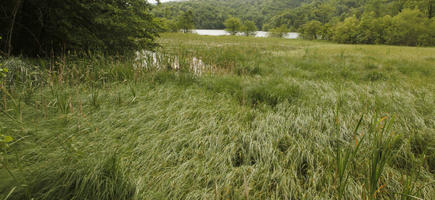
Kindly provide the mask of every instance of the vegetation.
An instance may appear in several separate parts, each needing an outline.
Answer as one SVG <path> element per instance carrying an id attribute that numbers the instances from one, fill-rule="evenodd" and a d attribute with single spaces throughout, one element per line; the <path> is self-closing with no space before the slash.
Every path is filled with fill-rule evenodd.
<path id="1" fill-rule="evenodd" d="M 213 37 L 188 34 L 163 34 L 155 53 L 149 52 L 138 53 L 137 59 L 130 56 L 111 56 L 90 52 L 87 58 L 72 53 L 53 58 L 10 58 L 2 60 L 3 67 L 9 68 L 1 95 L 0 132 L 11 137 L 0 137 L 0 199 L 241 199 L 435 199 L 435 139 L 434 132 L 435 48 L 428 48 L 332 44 L 327 42 L 245 37 Z"/>
<path id="2" fill-rule="evenodd" d="M 286 25 L 281 25 L 280 27 L 269 30 L 272 37 L 284 37 L 286 33 L 287 34 L 290 30 L 287 27 Z"/>
<path id="3" fill-rule="evenodd" d="M 290 31 L 299 31 L 305 39 L 320 39 L 352 44 L 382 44 L 416 46 L 435 46 L 434 24 L 435 6 L 435 1 L 431 0 L 326 0 L 275 0 L 271 1 L 251 0 L 219 1 L 215 0 L 198 0 L 196 1 L 189 1 L 166 3 L 156 7 L 153 12 L 155 16 L 172 19 L 179 15 L 183 10 L 192 10 L 194 17 L 194 23 L 197 28 L 221 29 L 229 26 L 224 22 L 233 21 L 235 17 L 244 21 L 250 20 L 263 30 L 278 33 L 285 27 Z M 274 34 L 278 36 L 283 34 Z"/>
<path id="4" fill-rule="evenodd" d="M 234 35 L 241 30 L 241 28 L 242 24 L 240 19 L 238 18 L 230 17 L 232 18 L 228 18 L 224 23 L 226 28 L 225 30 L 229 32 L 232 35 Z"/>
<path id="5" fill-rule="evenodd" d="M 193 16 L 192 11 L 189 11 L 182 13 L 179 17 L 177 21 L 177 28 L 182 30 L 182 32 L 186 33 L 190 31 L 190 30 L 194 28 L 193 20 Z"/>
<path id="6" fill-rule="evenodd" d="M 181 14 L 180 13 L 188 10 L 192 10 L 194 15 L 194 21 L 195 27 L 202 29 L 224 29 L 225 27 L 224 23 L 228 18 L 233 17 L 241 19 L 243 21 L 249 20 L 254 21 L 257 27 L 262 27 L 265 22 L 273 16 L 276 15 L 285 10 L 299 6 L 305 0 L 275 0 L 271 1 L 257 0 L 189 0 L 191 1 L 172 2 L 164 3 L 157 5 L 153 12 L 155 16 L 170 19 L 174 19 Z"/>
<path id="7" fill-rule="evenodd" d="M 435 34 L 432 28 L 434 27 L 435 20 L 430 20 L 423 17 L 423 13 L 417 10 L 412 10 L 406 9 L 394 17 L 387 16 L 377 19 L 373 13 L 363 16 L 360 20 L 355 17 L 346 18 L 344 22 L 338 24 L 333 27 L 331 39 L 332 37 L 336 42 L 354 44 L 358 43 L 367 44 L 388 44 L 397 45 L 420 46 L 428 46 L 435 45 Z"/>
<path id="8" fill-rule="evenodd" d="M 258 29 L 253 21 L 245 21 L 242 26 L 241 30 L 245 35 L 246 36 L 255 35 L 255 33 Z"/>
<path id="9" fill-rule="evenodd" d="M 299 32 L 300 32 L 302 38 L 310 40 L 317 39 L 321 39 L 322 27 L 322 26 L 321 22 L 317 21 L 311 21 L 309 22 L 308 22 L 301 27 Z"/>
<path id="10" fill-rule="evenodd" d="M 117 54 L 127 52 L 132 52 L 139 49 L 150 49 L 155 46 L 154 39 L 158 34 L 159 26 L 155 22 L 150 12 L 151 6 L 146 1 L 138 0 L 105 0 L 85 1 L 79 0 L 59 1 L 37 0 L 30 1 L 16 0 L 2 0 L 0 7 L 0 36 L 4 37 L 0 44 L 0 52 L 7 56 L 14 55 L 43 56 L 43 57 L 63 54 L 72 51 L 82 52 L 98 50 L 110 54 Z"/>

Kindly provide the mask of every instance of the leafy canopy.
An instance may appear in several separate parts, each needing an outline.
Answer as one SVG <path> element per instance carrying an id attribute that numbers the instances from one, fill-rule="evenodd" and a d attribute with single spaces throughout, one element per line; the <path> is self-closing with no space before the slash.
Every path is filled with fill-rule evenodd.
<path id="1" fill-rule="evenodd" d="M 231 35 L 235 35 L 240 29 L 242 24 L 240 19 L 239 18 L 231 17 L 224 22 L 226 28 L 225 30 L 229 32 Z"/>
<path id="2" fill-rule="evenodd" d="M 158 34 L 159 26 L 153 19 L 151 12 L 151 6 L 147 1 L 139 0 L 95 0 L 91 1 L 79 0 L 58 1 L 46 0 L 34 0 L 30 1 L 16 0 L 2 0 L 0 7 L 4 12 L 0 12 L 0 35 L 5 37 L 1 45 L 2 49 L 9 50 L 14 54 L 24 54 L 34 56 L 45 56 L 70 50 L 78 51 L 99 50 L 109 53 L 114 54 L 140 49 L 151 48 L 156 45 L 153 40 Z"/>

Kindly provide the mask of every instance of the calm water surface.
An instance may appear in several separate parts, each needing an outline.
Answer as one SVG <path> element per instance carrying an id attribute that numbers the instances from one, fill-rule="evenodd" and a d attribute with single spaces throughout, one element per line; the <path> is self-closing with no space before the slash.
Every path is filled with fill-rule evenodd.
<path id="1" fill-rule="evenodd" d="M 192 32 L 197 34 L 200 35 L 217 36 L 221 36 L 230 35 L 230 33 L 224 30 L 220 30 L 204 29 L 194 29 L 196 30 L 192 30 Z M 284 38 L 291 39 L 296 39 L 299 37 L 299 33 L 294 32 L 290 32 L 285 35 Z M 255 37 L 267 37 L 269 36 L 269 32 L 261 31 L 257 31 Z M 243 35 L 242 33 L 238 33 L 237 35 Z"/>

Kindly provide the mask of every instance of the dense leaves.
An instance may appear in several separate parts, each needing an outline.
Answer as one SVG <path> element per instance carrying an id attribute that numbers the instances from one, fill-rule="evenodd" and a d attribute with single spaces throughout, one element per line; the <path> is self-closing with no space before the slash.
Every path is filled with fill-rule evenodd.
<path id="1" fill-rule="evenodd" d="M 426 18 L 421 11 L 417 10 L 404 9 L 404 10 L 394 17 L 388 15 L 383 17 L 376 18 L 374 13 L 365 15 L 360 19 L 353 17 L 346 18 L 343 22 L 337 23 L 331 30 L 333 40 L 342 43 L 347 43 L 354 44 L 358 43 L 367 44 L 385 44 L 398 45 L 421 46 L 426 46 L 435 45 L 435 20 Z"/>
<path id="2" fill-rule="evenodd" d="M 253 21 L 249 21 L 249 20 L 244 22 L 241 28 L 241 30 L 244 34 L 246 36 L 254 35 L 255 33 L 258 29 Z"/>
<path id="3" fill-rule="evenodd" d="M 225 30 L 229 32 L 231 35 L 235 35 L 239 30 L 240 32 L 241 26 L 241 22 L 239 18 L 231 17 L 226 20 L 224 24 L 225 24 L 226 29 Z"/>
<path id="4" fill-rule="evenodd" d="M 273 36 L 279 37 L 290 31 L 299 31 L 304 39 L 319 39 L 332 40 L 342 43 L 384 44 L 418 46 L 426 46 L 435 45 L 434 25 L 433 21 L 435 0 L 272 0 L 268 1 L 252 0 L 236 0 L 232 1 L 226 0 L 190 0 L 192 1 L 175 2 L 162 4 L 154 9 L 154 14 L 159 17 L 174 19 L 186 10 L 192 10 L 194 16 L 193 21 L 197 28 L 216 29 L 227 28 L 233 35 L 236 30 L 244 27 L 235 23 L 234 19 L 240 19 L 240 21 L 253 21 L 255 25 L 263 30 L 271 32 Z"/>
<path id="5" fill-rule="evenodd" d="M 313 20 L 305 24 L 301 27 L 300 32 L 303 38 L 312 40 L 313 39 L 319 39 L 322 30 L 322 26 L 321 22 Z"/>
<path id="6" fill-rule="evenodd" d="M 207 29 L 224 29 L 225 27 L 224 23 L 228 18 L 233 17 L 239 18 L 243 21 L 249 20 L 254 22 L 257 27 L 262 27 L 265 22 L 272 17 L 282 12 L 287 9 L 299 6 L 305 0 L 270 0 L 266 1 L 262 0 L 191 0 L 187 1 L 164 3 L 160 5 L 155 9 L 153 9 L 153 13 L 158 17 L 164 17 L 170 19 L 175 19 L 183 12 L 190 10 L 192 10 L 194 15 L 194 23 L 196 28 Z"/>
<path id="7" fill-rule="evenodd" d="M 183 12 L 179 17 L 176 24 L 178 29 L 180 29 L 185 33 L 189 31 L 189 30 L 194 28 L 193 19 L 193 15 L 192 11 L 186 11 L 188 12 Z"/>
<path id="8" fill-rule="evenodd" d="M 3 0 L 0 6 L 0 33 L 5 40 L 2 41 L 1 46 L 5 54 L 23 54 L 35 56 L 44 56 L 61 53 L 70 50 L 93 50 L 97 49 L 109 53 L 121 53 L 137 49 L 150 48 L 155 45 L 153 41 L 156 36 L 159 29 L 151 14 L 151 6 L 146 1 L 138 0 L 96 0 L 92 1 L 82 0 L 70 0 L 66 1 L 56 0 Z"/>

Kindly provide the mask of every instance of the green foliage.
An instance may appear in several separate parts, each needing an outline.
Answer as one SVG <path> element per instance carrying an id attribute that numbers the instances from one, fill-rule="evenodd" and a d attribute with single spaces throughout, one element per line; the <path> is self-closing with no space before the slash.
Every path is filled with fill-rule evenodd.
<path id="1" fill-rule="evenodd" d="M 339 23 L 335 26 L 334 31 L 333 39 L 338 42 L 343 43 L 348 43 L 353 44 L 357 43 L 358 31 L 358 27 L 359 23 L 358 19 L 354 16 L 355 17 L 350 17 L 345 19 L 344 22 Z"/>
<path id="2" fill-rule="evenodd" d="M 363 15 L 359 23 L 358 29 L 357 42 L 358 43 L 366 44 L 370 44 L 383 43 L 383 42 L 385 35 L 381 35 L 384 28 L 382 23 L 380 23 L 381 20 L 376 18 L 374 12 L 371 13 Z"/>
<path id="3" fill-rule="evenodd" d="M 421 11 L 417 10 L 404 9 L 401 13 L 391 19 L 391 26 L 385 27 L 387 36 L 386 39 L 386 44 L 394 44 L 415 46 L 420 45 L 435 45 L 435 44 L 431 44 L 431 42 L 429 38 L 432 33 L 433 35 L 433 29 L 428 29 L 429 21 L 426 19 Z"/>
<path id="4" fill-rule="evenodd" d="M 178 29 L 180 29 L 185 33 L 189 32 L 190 30 L 194 28 L 193 18 L 193 14 L 192 11 L 189 10 L 189 11 L 181 13 L 178 18 L 177 21 L 177 25 Z"/>
<path id="5" fill-rule="evenodd" d="M 0 144 L 3 145 L 7 145 L 5 144 L 9 143 L 13 141 L 13 138 L 11 136 L 7 136 L 2 134 L 0 134 Z"/>
<path id="6" fill-rule="evenodd" d="M 8 68 L 4 67 L 3 68 L 1 62 L 0 64 L 0 84 L 2 84 L 3 80 L 6 76 L 8 72 Z M 2 39 L 1 35 L 0 37 L 0 41 Z"/>
<path id="7" fill-rule="evenodd" d="M 226 28 L 225 30 L 229 32 L 232 35 L 238 34 L 236 33 L 241 30 L 242 26 L 241 20 L 239 18 L 231 17 L 226 20 L 225 20 L 224 24 Z"/>
<path id="8" fill-rule="evenodd" d="M 301 27 L 299 30 L 300 33 L 303 38 L 306 39 L 312 40 L 315 39 L 320 39 L 320 35 L 322 30 L 322 26 L 321 22 L 317 21 L 311 21 L 301 26 Z"/>
<path id="9" fill-rule="evenodd" d="M 269 30 L 272 37 L 282 37 L 289 32 L 291 31 L 287 28 L 287 26 L 283 24 L 284 25 L 279 26 L 281 27 L 270 29 L 272 30 Z"/>
<path id="10" fill-rule="evenodd" d="M 155 46 L 154 39 L 158 34 L 158 25 L 154 22 L 151 13 L 151 6 L 147 1 L 137 0 L 129 0 L 109 1 L 105 0 L 87 1 L 76 0 L 66 1 L 59 1 L 37 0 L 33 1 L 11 0 L 5 0 L 0 7 L 4 11 L 0 20 L 0 35 L 9 36 L 2 41 L 1 48 L 5 51 L 11 51 L 12 54 L 24 54 L 32 56 L 48 56 L 54 54 L 66 53 L 68 51 L 80 51 L 99 50 L 106 53 L 115 54 L 134 51 L 140 49 L 149 49 Z"/>
<path id="11" fill-rule="evenodd" d="M 225 21 L 231 19 L 224 16 L 233 16 L 244 21 L 253 21 L 256 25 L 266 31 L 271 31 L 278 34 L 273 35 L 280 37 L 279 28 L 286 27 L 292 31 L 300 31 L 303 38 L 333 40 L 340 43 L 357 44 L 385 44 L 419 46 L 430 46 L 435 45 L 432 25 L 435 3 L 430 0 L 393 0 L 389 1 L 371 0 L 328 0 L 322 1 L 312 0 L 304 1 L 294 0 L 290 1 L 280 0 L 269 1 L 249 0 L 223 1 L 211 0 L 198 0 L 163 4 L 155 9 L 155 15 L 161 17 L 172 18 L 184 10 L 195 10 L 194 22 L 197 28 L 222 29 Z M 236 33 L 230 30 L 229 32 Z"/>
<path id="12" fill-rule="evenodd" d="M 175 32 L 179 31 L 178 28 L 177 22 L 173 20 L 171 20 L 164 18 L 154 18 L 155 22 L 156 23 L 160 25 L 161 29 L 160 31 L 163 32 Z"/>
<path id="13" fill-rule="evenodd" d="M 8 72 L 8 69 L 4 67 L 2 69 L 0 64 L 0 85 L 2 82 L 2 78 L 3 80 L 6 76 Z"/>
<path id="14" fill-rule="evenodd" d="M 162 3 L 154 8 L 153 12 L 156 17 L 162 17 L 170 19 L 175 19 L 181 13 L 191 9 L 194 13 L 194 23 L 196 28 L 205 29 L 223 29 L 225 28 L 224 24 L 225 20 L 232 16 L 242 19 L 242 21 L 249 20 L 255 22 L 257 27 L 262 27 L 267 20 L 272 17 L 287 9 L 299 6 L 304 0 L 276 0 L 272 1 L 256 0 L 236 0 L 232 1 L 224 0 L 226 1 L 216 0 L 196 0 L 194 1 L 186 1 Z"/>
<path id="15" fill-rule="evenodd" d="M 374 12 L 365 14 L 359 20 L 355 17 L 346 18 L 344 21 L 335 25 L 333 35 L 333 40 L 342 43 L 347 43 L 354 44 L 358 43 L 367 44 L 388 44 L 397 45 L 420 46 L 426 46 L 435 45 L 433 37 L 433 32 L 430 28 L 432 20 L 426 19 L 421 11 L 417 10 L 405 9 L 393 18 L 388 15 L 381 18 L 376 18 Z"/>
<path id="16" fill-rule="evenodd" d="M 242 26 L 241 29 L 241 30 L 245 35 L 246 36 L 255 35 L 255 33 L 258 29 L 254 22 L 252 21 L 245 21 Z"/>

